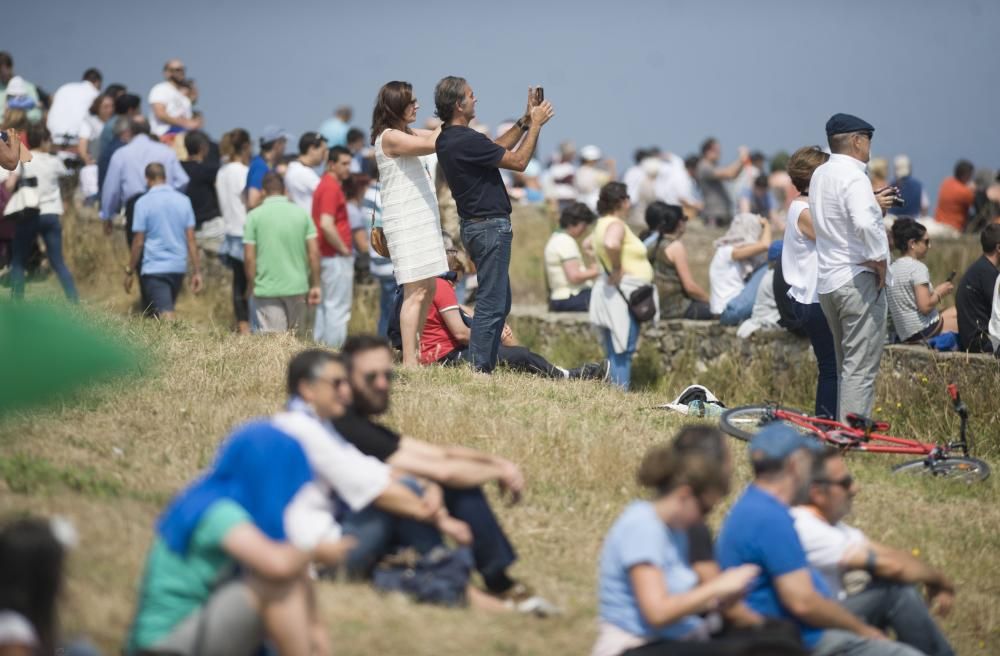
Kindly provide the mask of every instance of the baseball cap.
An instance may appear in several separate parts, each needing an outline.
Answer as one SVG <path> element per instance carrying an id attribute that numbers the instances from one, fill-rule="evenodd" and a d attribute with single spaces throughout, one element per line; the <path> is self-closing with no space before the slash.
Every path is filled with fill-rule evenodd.
<path id="1" fill-rule="evenodd" d="M 823 445 L 818 439 L 800 434 L 793 428 L 782 422 L 773 422 L 764 427 L 751 439 L 749 447 L 751 459 L 756 460 L 782 461 L 799 449 L 806 449 L 815 453 L 823 451 Z"/>
<path id="2" fill-rule="evenodd" d="M 597 161 L 601 159 L 602 153 L 599 147 L 595 145 L 587 145 L 580 149 L 579 155 L 581 160 L 588 161 Z"/>
<path id="3" fill-rule="evenodd" d="M 904 154 L 900 154 L 894 160 L 894 170 L 897 178 L 901 178 L 910 175 L 911 171 L 911 163 L 909 157 Z"/>
<path id="4" fill-rule="evenodd" d="M 292 134 L 280 127 L 275 125 L 270 125 L 265 127 L 260 136 L 260 145 L 266 145 L 283 138 L 289 141 L 293 141 L 294 138 Z"/>

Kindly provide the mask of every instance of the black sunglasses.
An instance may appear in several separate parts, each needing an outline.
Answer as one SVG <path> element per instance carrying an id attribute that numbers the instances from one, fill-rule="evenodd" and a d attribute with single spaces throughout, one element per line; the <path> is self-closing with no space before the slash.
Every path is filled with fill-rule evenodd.
<path id="1" fill-rule="evenodd" d="M 817 484 L 828 485 L 834 485 L 839 486 L 848 491 L 853 485 L 854 481 L 853 476 L 849 475 L 840 480 L 822 479 L 817 479 L 812 482 Z"/>
<path id="2" fill-rule="evenodd" d="M 382 371 L 374 371 L 364 374 L 363 379 L 366 385 L 370 386 L 380 377 L 384 377 L 388 383 L 392 383 L 396 377 L 396 373 L 392 370 L 384 370 Z"/>

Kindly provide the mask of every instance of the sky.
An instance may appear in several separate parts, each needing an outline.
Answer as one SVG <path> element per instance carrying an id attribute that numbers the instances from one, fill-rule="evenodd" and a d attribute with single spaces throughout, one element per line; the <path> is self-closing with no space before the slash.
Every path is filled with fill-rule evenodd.
<path id="1" fill-rule="evenodd" d="M 79 79 L 85 67 L 98 66 L 108 82 L 122 82 L 145 99 L 168 57 L 180 57 L 198 84 L 207 131 L 215 137 L 238 125 L 256 135 L 267 124 L 278 124 L 296 134 L 315 128 L 341 103 L 355 108 L 353 123 L 367 131 L 375 95 L 382 83 L 398 78 L 412 83 L 421 105 L 418 123 L 433 114 L 433 86 L 444 75 L 465 76 L 478 96 L 478 118 L 490 125 L 522 114 L 529 84 L 542 84 L 557 113 L 543 130 L 538 153 L 547 158 L 562 140 L 596 144 L 625 170 L 636 147 L 654 144 L 683 156 L 695 151 L 707 135 L 719 138 L 727 162 L 741 143 L 769 154 L 825 141 L 824 123 L 835 112 L 854 113 L 876 126 L 873 155 L 890 157 L 905 151 L 932 198 L 958 158 L 1000 169 L 1000 56 L 995 37 L 1000 31 L 1000 2 L 993 0 L 675 0 L 453 2 L 440 0 L 378 2 L 221 0 L 154 2 L 35 0 L 19 5 L 0 47 L 14 55 L 16 72 L 52 92 L 62 83 Z"/>

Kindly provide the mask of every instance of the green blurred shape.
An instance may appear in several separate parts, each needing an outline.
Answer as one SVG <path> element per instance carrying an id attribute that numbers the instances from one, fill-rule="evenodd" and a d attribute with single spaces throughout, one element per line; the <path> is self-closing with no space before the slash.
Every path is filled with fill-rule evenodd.
<path id="1" fill-rule="evenodd" d="M 77 310 L 36 302 L 0 301 L 0 416 L 13 410 L 32 406 L 56 399 L 66 394 L 119 375 L 138 372 L 140 356 L 121 334 L 92 323 Z"/>

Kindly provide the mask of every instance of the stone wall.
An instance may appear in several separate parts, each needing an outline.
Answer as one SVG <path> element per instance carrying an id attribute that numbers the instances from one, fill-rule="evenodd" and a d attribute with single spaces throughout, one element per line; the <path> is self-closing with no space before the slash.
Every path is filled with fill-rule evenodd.
<path id="1" fill-rule="evenodd" d="M 663 320 L 654 324 L 643 324 L 642 335 L 643 344 L 653 344 L 667 370 L 692 365 L 695 371 L 703 371 L 714 361 L 723 357 L 736 358 L 740 361 L 760 360 L 772 362 L 776 371 L 784 370 L 813 357 L 808 339 L 783 330 L 758 331 L 748 339 L 737 338 L 735 327 L 725 327 L 711 321 Z M 1000 361 L 989 355 L 934 351 L 922 346 L 890 345 L 883 352 L 881 367 L 883 371 L 911 372 L 943 367 L 948 371 L 959 368 L 965 373 L 995 377 L 1000 376 Z M 560 339 L 596 340 L 586 313 L 550 313 L 545 306 L 514 305 L 510 314 L 520 329 L 528 328 L 538 336 L 539 347 L 553 346 Z"/>

